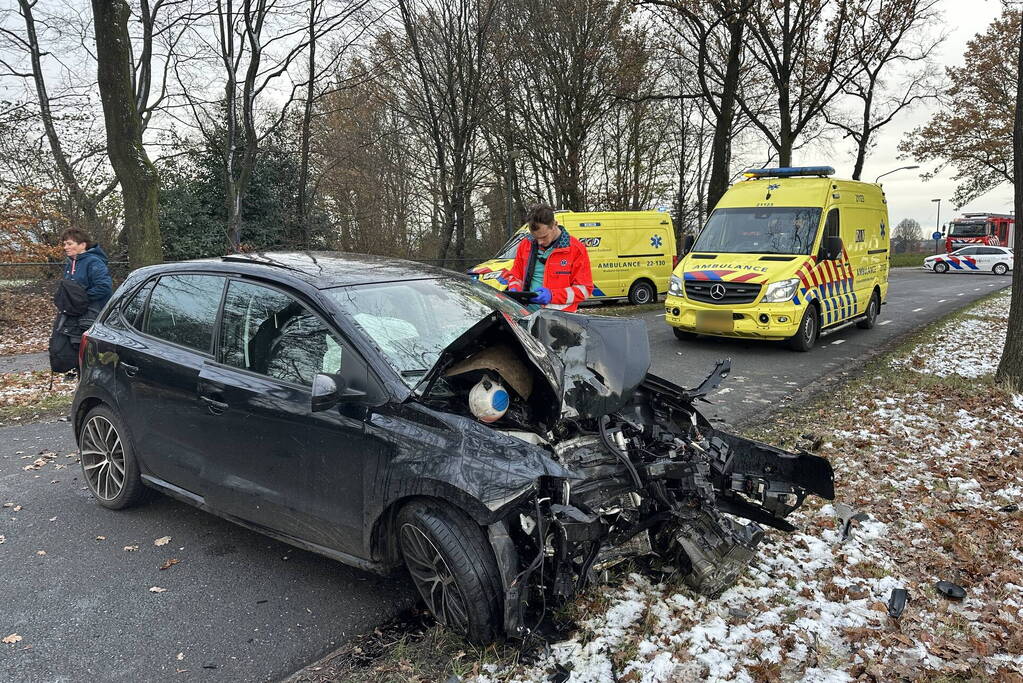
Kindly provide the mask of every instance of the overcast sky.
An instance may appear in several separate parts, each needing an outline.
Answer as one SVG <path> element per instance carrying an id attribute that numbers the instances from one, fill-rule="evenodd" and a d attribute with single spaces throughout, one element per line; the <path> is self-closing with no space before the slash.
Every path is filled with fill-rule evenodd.
<path id="1" fill-rule="evenodd" d="M 953 217 L 965 211 L 988 211 L 998 213 L 1008 213 L 1012 210 L 1013 194 L 1011 185 L 1005 184 L 958 210 L 953 209 L 952 198 L 955 186 L 948 171 L 926 182 L 919 175 L 926 167 L 920 169 L 899 171 L 881 180 L 887 196 L 891 223 L 895 225 L 904 218 L 914 218 L 924 227 L 927 237 L 933 232 L 937 216 L 936 205 L 931 199 L 941 198 L 941 223 L 945 224 Z M 945 65 L 961 65 L 966 42 L 982 31 L 1001 13 L 1001 3 L 997 0 L 943 0 L 946 25 L 952 32 L 941 47 L 939 62 Z M 913 160 L 899 160 L 897 150 L 898 146 L 906 132 L 927 121 L 933 108 L 931 104 L 917 107 L 881 130 L 876 148 L 867 160 L 862 179 L 870 182 L 877 176 L 900 166 L 913 164 Z M 851 177 L 855 151 L 842 144 L 835 144 L 834 164 L 838 177 Z M 804 158 L 798 160 L 800 164 L 827 163 L 825 159 L 819 160 Z"/>

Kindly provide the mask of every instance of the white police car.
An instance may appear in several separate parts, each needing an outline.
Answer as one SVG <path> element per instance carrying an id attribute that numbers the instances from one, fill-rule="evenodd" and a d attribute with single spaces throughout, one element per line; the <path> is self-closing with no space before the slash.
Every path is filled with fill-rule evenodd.
<path id="1" fill-rule="evenodd" d="M 998 246 L 976 245 L 961 248 L 951 253 L 929 256 L 924 259 L 923 268 L 937 273 L 960 272 L 992 272 L 997 275 L 1004 275 L 1013 269 L 1013 251 L 1009 248 Z"/>

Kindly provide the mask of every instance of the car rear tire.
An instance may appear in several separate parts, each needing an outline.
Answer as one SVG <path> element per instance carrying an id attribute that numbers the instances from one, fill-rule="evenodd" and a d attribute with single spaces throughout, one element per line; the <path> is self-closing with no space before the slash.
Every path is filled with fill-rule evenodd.
<path id="1" fill-rule="evenodd" d="M 697 339 L 698 335 L 692 332 L 686 331 L 676 327 L 672 327 L 673 333 L 677 340 L 684 341 L 693 341 Z"/>
<path id="2" fill-rule="evenodd" d="M 412 580 L 427 606 L 440 623 L 463 634 L 471 641 L 482 644 L 493 642 L 502 633 L 503 613 L 503 588 L 494 553 L 482 529 L 461 511 L 436 501 L 417 501 L 403 507 L 397 518 L 398 545 Z"/>
<path id="3" fill-rule="evenodd" d="M 113 410 L 103 404 L 90 409 L 83 420 L 79 436 L 79 452 L 83 475 L 92 494 L 101 506 L 116 510 L 129 507 L 137 503 L 144 497 L 145 489 L 140 477 L 140 471 L 129 436 L 120 419 Z"/>
<path id="4" fill-rule="evenodd" d="M 789 348 L 797 351 L 804 352 L 811 350 L 815 344 L 819 335 L 820 327 L 820 316 L 816 307 L 812 305 L 808 305 L 804 314 L 797 332 L 794 336 L 789 338 L 787 341 Z"/>
<path id="5" fill-rule="evenodd" d="M 641 280 L 634 283 L 631 287 L 628 296 L 630 304 L 639 305 L 648 304 L 656 300 L 656 292 L 652 284 L 645 280 Z"/>
<path id="6" fill-rule="evenodd" d="M 1009 270 L 1008 265 L 1004 263 L 995 264 L 992 270 L 995 275 L 1003 276 L 1007 274 Z"/>
<path id="7" fill-rule="evenodd" d="M 943 274 L 948 272 L 949 268 L 948 264 L 942 262 L 934 263 L 933 270 L 936 273 Z"/>
<path id="8" fill-rule="evenodd" d="M 865 318 L 857 322 L 857 326 L 862 329 L 871 329 L 875 327 L 880 305 L 877 294 L 875 291 L 871 296 L 865 316 Z"/>

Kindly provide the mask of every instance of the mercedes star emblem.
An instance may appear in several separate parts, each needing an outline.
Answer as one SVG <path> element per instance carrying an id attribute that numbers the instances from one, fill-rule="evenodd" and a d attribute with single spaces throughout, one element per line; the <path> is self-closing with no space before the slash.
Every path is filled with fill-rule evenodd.
<path id="1" fill-rule="evenodd" d="M 713 285 L 710 289 L 710 294 L 712 298 L 716 300 L 720 300 L 724 298 L 727 290 L 723 284 L 718 283 Z"/>

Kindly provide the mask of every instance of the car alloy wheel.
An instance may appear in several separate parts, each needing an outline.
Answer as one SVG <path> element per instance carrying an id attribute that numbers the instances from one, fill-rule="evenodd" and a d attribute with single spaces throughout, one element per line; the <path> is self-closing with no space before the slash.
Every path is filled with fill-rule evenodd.
<path id="1" fill-rule="evenodd" d="M 105 501 L 111 501 L 119 495 L 124 487 L 125 475 L 125 456 L 123 443 L 113 424 L 103 415 L 94 415 L 87 422 L 82 433 L 81 455 L 82 467 L 92 492 L 99 498 Z"/>
<path id="2" fill-rule="evenodd" d="M 945 273 L 949 270 L 949 266 L 946 263 L 941 262 L 934 264 L 933 269 L 934 273 Z"/>
<path id="3" fill-rule="evenodd" d="M 460 632 L 468 631 L 469 624 L 465 601 L 446 562 L 431 540 L 422 531 L 412 524 L 404 524 L 401 529 L 400 539 L 401 548 L 414 583 L 429 608 L 441 623 Z"/>
<path id="4" fill-rule="evenodd" d="M 993 271 L 995 275 L 1004 276 L 1008 271 L 1008 266 L 1002 263 L 994 265 Z"/>

